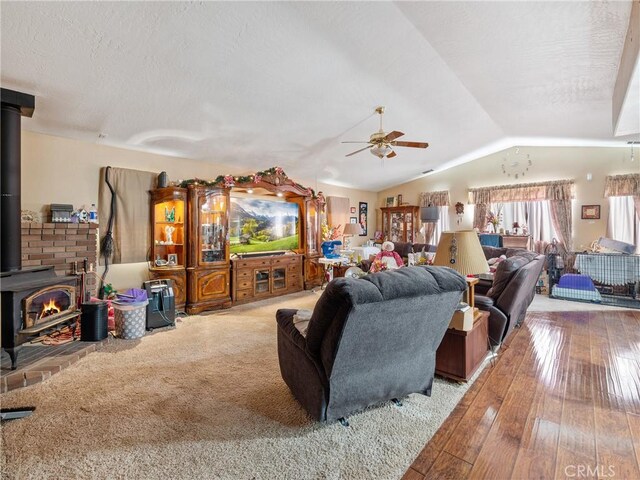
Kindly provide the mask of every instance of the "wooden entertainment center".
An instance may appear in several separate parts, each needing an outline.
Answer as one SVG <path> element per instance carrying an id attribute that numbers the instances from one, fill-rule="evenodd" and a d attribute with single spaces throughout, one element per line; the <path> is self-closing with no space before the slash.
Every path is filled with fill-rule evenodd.
<path id="1" fill-rule="evenodd" d="M 290 180 L 281 168 L 274 167 L 265 171 L 245 176 L 220 176 L 212 181 L 195 179 L 185 181 L 178 185 L 152 191 L 152 266 L 150 272 L 152 278 L 172 279 L 179 298 L 179 305 L 185 305 L 188 315 L 295 292 L 321 285 L 324 271 L 318 261 L 321 257 L 321 226 L 325 218 L 325 196 Z M 251 199 L 260 197 L 297 205 L 297 222 L 289 221 L 288 238 L 297 238 L 297 248 L 280 246 L 272 252 L 232 254 L 232 250 L 242 251 L 241 245 L 250 245 L 252 241 L 239 234 L 241 222 L 232 225 L 231 205 L 233 197 Z M 170 230 L 174 232 L 174 238 L 166 239 Z M 235 244 L 230 243 L 230 237 L 235 240 Z"/>
<path id="2" fill-rule="evenodd" d="M 240 258 L 232 260 L 232 297 L 233 303 L 245 303 L 271 297 L 302 291 L 304 287 L 302 271 L 303 267 L 303 255 L 295 254 L 252 258 Z"/>

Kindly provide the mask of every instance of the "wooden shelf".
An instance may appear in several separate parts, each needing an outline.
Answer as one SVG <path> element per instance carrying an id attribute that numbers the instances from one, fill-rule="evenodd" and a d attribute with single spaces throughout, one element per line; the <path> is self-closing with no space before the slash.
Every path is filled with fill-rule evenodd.
<path id="1" fill-rule="evenodd" d="M 182 222 L 174 222 L 160 221 L 156 221 L 155 224 L 158 225 L 173 225 L 182 226 L 185 224 Z"/>

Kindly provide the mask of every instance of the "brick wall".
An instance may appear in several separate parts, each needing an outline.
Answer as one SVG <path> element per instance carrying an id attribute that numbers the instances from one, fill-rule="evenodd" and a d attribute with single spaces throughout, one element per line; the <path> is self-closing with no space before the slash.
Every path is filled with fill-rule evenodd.
<path id="1" fill-rule="evenodd" d="M 82 261 L 87 258 L 89 264 L 93 264 L 96 271 L 96 265 L 98 246 L 98 224 L 50 223 L 22 223 L 22 267 L 46 265 L 54 265 L 57 275 L 66 275 L 72 272 L 74 262 L 78 262 L 78 267 L 82 269 Z"/>

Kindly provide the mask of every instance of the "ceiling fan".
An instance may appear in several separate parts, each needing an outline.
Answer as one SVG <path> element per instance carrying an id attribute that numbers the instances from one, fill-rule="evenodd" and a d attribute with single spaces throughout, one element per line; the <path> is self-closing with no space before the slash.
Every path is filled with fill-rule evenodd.
<path id="1" fill-rule="evenodd" d="M 392 147 L 428 148 L 429 144 L 425 142 L 417 142 L 397 141 L 395 140 L 405 134 L 395 130 L 389 133 L 385 133 L 382 127 L 382 119 L 384 112 L 384 106 L 379 106 L 374 111 L 380 115 L 380 127 L 379 131 L 372 134 L 368 142 L 360 141 L 344 141 L 340 143 L 365 143 L 369 145 L 346 155 L 348 157 L 363 151 L 369 149 L 370 153 L 380 158 L 391 158 L 397 156 Z"/>

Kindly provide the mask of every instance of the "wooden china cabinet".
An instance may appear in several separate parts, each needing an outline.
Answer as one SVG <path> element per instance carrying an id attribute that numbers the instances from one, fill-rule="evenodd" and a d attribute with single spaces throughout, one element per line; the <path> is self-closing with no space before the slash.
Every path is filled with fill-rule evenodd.
<path id="1" fill-rule="evenodd" d="M 392 207 L 382 207 L 382 230 L 384 239 L 393 242 L 407 242 L 414 243 L 416 240 L 416 235 L 418 228 L 418 218 L 420 207 L 411 205 Z"/>
<path id="2" fill-rule="evenodd" d="M 186 231 L 187 211 L 187 189 L 174 187 L 158 188 L 151 191 L 151 221 L 152 229 L 151 234 L 150 279 L 172 279 L 176 310 L 183 310 L 186 303 L 186 272 L 185 268 L 187 259 Z"/>
<path id="3" fill-rule="evenodd" d="M 189 315 L 217 308 L 226 308 L 231 307 L 229 245 L 229 211 L 230 205 L 229 188 L 213 187 L 192 184 L 188 186 L 188 244 L 187 267 L 187 303 L 186 310 Z"/>

